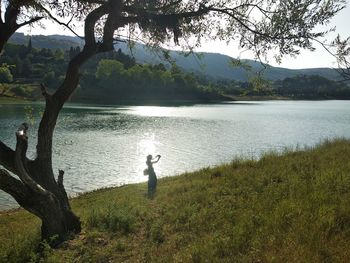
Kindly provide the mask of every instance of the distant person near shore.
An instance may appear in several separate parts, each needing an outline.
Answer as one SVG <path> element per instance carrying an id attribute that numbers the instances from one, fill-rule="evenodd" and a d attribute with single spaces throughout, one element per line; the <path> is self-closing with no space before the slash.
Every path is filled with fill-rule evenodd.
<path id="1" fill-rule="evenodd" d="M 149 176 L 148 183 L 148 196 L 149 198 L 153 198 L 156 191 L 157 183 L 157 179 L 153 166 L 153 164 L 158 162 L 161 157 L 162 156 L 158 155 L 153 159 L 152 155 L 148 155 L 147 158 L 146 163 L 148 168 L 144 170 L 144 175 L 148 175 Z"/>

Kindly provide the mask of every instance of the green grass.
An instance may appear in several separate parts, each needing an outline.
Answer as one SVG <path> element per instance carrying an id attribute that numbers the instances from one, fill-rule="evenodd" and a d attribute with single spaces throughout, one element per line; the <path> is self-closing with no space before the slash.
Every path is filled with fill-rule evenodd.
<path id="1" fill-rule="evenodd" d="M 287 151 L 283 154 L 271 153 L 267 154 L 257 161 L 249 160 L 236 160 L 228 164 L 159 180 L 156 198 L 152 200 L 146 198 L 147 184 L 138 184 L 110 189 L 104 189 L 86 194 L 72 200 L 73 209 L 83 220 L 83 229 L 82 233 L 55 250 L 48 249 L 42 258 L 42 262 L 348 262 L 350 255 L 350 140 L 340 140 L 330 141 L 304 151 Z M 6 262 L 23 262 L 39 260 L 38 256 L 32 252 L 39 239 L 39 222 L 23 210 L 0 215 L 0 259 Z"/>
<path id="2" fill-rule="evenodd" d="M 27 212 L 22 210 L 16 210 L 18 211 L 0 212 L 0 262 L 16 263 L 19 262 L 27 262 L 27 259 L 31 257 L 31 254 L 33 254 L 37 246 L 40 241 L 40 221 Z"/>
<path id="3" fill-rule="evenodd" d="M 2 96 L 0 94 L 0 104 L 13 104 L 24 103 L 28 103 L 28 100 L 21 98 L 14 97 L 10 97 Z"/>

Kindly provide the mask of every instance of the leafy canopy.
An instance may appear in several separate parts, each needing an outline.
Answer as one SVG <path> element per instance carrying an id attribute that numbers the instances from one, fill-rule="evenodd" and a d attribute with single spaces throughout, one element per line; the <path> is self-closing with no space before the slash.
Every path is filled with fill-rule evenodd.
<path id="1" fill-rule="evenodd" d="M 316 25 L 326 25 L 335 14 L 345 7 L 346 1 L 342 0 L 251 0 L 150 0 L 101 0 L 71 1 L 54 1 L 48 5 L 59 16 L 64 17 L 71 16 L 70 20 L 84 20 L 87 13 L 91 10 L 104 6 L 109 9 L 96 24 L 95 35 L 102 37 L 106 32 L 107 13 L 112 13 L 120 18 L 114 22 L 113 28 L 116 32 L 115 37 L 125 36 L 130 40 L 143 40 L 151 46 L 158 46 L 173 41 L 187 50 L 200 45 L 203 40 L 238 40 L 241 48 L 252 50 L 258 58 L 265 55 L 271 49 L 276 54 L 275 58 L 279 60 L 285 55 L 298 55 L 301 49 L 313 50 L 312 40 L 319 39 L 327 34 L 327 30 L 317 30 Z"/>
<path id="2" fill-rule="evenodd" d="M 51 19 L 67 27 L 74 32 L 81 25 L 78 21 L 85 21 L 92 10 L 100 9 L 103 15 L 93 14 L 97 19 L 94 24 L 94 35 L 102 38 L 106 37 L 108 30 L 115 32 L 114 38 L 123 36 L 131 40 L 141 40 L 153 47 L 168 43 L 172 40 L 177 44 L 187 50 L 200 45 L 203 40 L 238 40 L 241 48 L 252 50 L 258 59 L 272 49 L 278 61 L 285 55 L 298 55 L 301 49 L 308 49 L 313 50 L 312 40 L 322 38 L 328 31 L 316 30 L 316 25 L 326 25 L 335 14 L 346 6 L 346 0 L 206 0 L 55 0 L 51 1 L 47 0 L 2 0 L 1 21 L 5 21 L 7 16 L 13 8 L 18 9 L 17 24 L 29 22 L 33 19 L 43 17 Z M 109 15 L 116 17 L 112 22 L 107 20 Z M 85 39 L 88 38 L 85 27 Z M 111 24 L 106 28 L 106 22 Z"/>

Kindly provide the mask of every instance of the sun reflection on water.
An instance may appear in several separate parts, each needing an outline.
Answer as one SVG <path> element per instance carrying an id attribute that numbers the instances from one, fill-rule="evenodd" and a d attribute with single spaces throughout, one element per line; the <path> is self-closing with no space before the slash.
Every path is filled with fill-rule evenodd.
<path id="1" fill-rule="evenodd" d="M 137 153 L 140 154 L 147 154 L 145 155 L 151 154 L 153 155 L 156 151 L 156 145 L 157 143 L 155 139 L 155 134 L 153 133 L 145 133 L 144 136 L 144 138 L 139 141 L 137 148 Z"/>
<path id="2" fill-rule="evenodd" d="M 172 112 L 172 108 L 170 107 L 151 106 L 135 106 L 137 107 L 133 107 L 132 112 L 137 115 L 142 116 L 156 117 L 161 117 L 170 116 Z"/>

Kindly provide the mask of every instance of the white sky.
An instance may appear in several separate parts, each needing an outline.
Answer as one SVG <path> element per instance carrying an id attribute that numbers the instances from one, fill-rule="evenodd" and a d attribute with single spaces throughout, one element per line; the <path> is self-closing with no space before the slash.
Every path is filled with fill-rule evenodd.
<path id="1" fill-rule="evenodd" d="M 303 50 L 297 58 L 287 57 L 283 59 L 281 64 L 277 64 L 272 58 L 268 61 L 271 65 L 294 69 L 303 68 L 328 67 L 336 67 L 335 59 L 322 48 L 319 44 L 315 43 L 316 51 L 312 52 Z M 207 42 L 202 44 L 202 47 L 197 49 L 196 51 L 208 52 L 225 54 L 235 58 L 239 57 L 242 59 L 253 59 L 253 56 L 251 52 L 246 51 L 242 53 L 242 50 L 238 50 L 238 44 L 233 42 L 228 45 L 224 42 L 217 41 L 215 42 Z M 339 13 L 333 18 L 329 27 L 336 26 L 336 33 L 329 34 L 327 37 L 328 40 L 333 40 L 338 33 L 344 38 L 350 36 L 350 0 L 347 0 L 347 7 Z M 39 35 L 37 34 L 48 35 L 56 34 L 65 35 L 72 35 L 72 33 L 63 27 L 46 21 L 45 23 L 46 29 L 41 28 L 37 26 L 35 28 L 31 28 L 28 26 L 18 31 L 26 34 Z M 78 33 L 84 31 L 77 29 Z"/>

